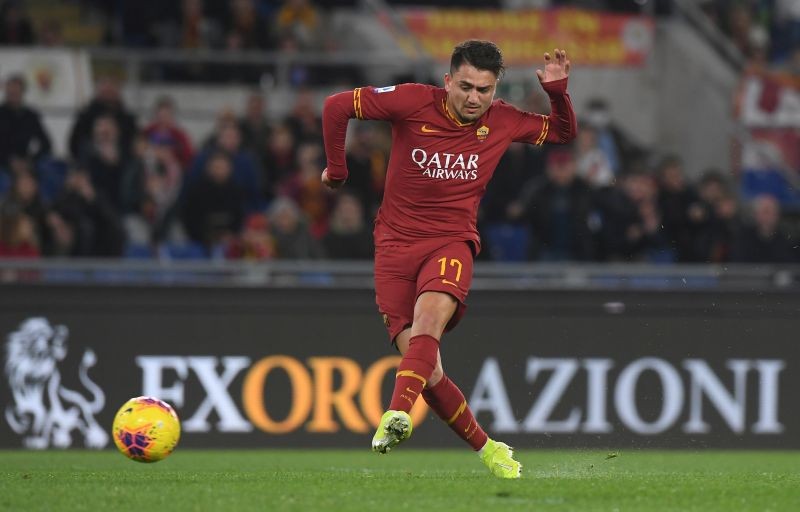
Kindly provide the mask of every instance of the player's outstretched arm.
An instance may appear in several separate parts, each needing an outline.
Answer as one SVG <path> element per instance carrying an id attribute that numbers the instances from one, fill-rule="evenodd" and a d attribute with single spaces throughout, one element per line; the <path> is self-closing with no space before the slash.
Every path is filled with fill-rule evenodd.
<path id="1" fill-rule="evenodd" d="M 345 142 L 347 127 L 349 119 L 356 117 L 353 99 L 353 91 L 347 91 L 332 95 L 325 99 L 322 115 L 323 138 L 327 160 L 327 167 L 322 173 L 321 179 L 323 184 L 333 189 L 338 188 L 345 183 L 348 176 L 348 170 L 346 165 Z"/>
<path id="2" fill-rule="evenodd" d="M 537 69 L 536 73 L 544 90 L 548 94 L 551 104 L 551 112 L 548 118 L 549 126 L 545 142 L 564 144 L 569 142 L 577 136 L 577 121 L 567 89 L 568 78 L 571 66 L 565 50 L 555 49 L 552 56 L 548 53 L 544 53 L 544 69 Z"/>
<path id="3" fill-rule="evenodd" d="M 545 66 L 544 69 L 536 69 L 537 78 L 543 83 L 560 80 L 568 77 L 571 64 L 564 50 L 554 49 L 554 59 L 547 51 L 544 55 Z"/>

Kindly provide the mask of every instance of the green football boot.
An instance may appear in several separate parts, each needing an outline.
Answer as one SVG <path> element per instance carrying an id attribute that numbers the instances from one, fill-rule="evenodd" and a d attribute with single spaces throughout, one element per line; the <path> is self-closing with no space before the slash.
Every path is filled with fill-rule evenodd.
<path id="1" fill-rule="evenodd" d="M 372 441 L 372 450 L 381 453 L 386 453 L 403 441 L 409 438 L 412 432 L 412 423 L 409 415 L 403 411 L 388 410 L 382 416 L 376 432 Z"/>
<path id="2" fill-rule="evenodd" d="M 486 445 L 479 453 L 480 459 L 489 469 L 492 474 L 500 478 L 515 479 L 520 478 L 522 465 L 517 461 L 513 459 L 513 449 L 504 443 L 488 439 Z"/>

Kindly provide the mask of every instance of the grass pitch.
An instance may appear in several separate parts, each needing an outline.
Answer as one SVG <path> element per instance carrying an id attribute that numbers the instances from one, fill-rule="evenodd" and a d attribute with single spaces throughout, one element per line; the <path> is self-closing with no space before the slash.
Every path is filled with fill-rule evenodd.
<path id="1" fill-rule="evenodd" d="M 468 451 L 402 450 L 382 457 L 366 451 L 300 450 L 198 451 L 180 449 L 167 460 L 149 465 L 132 462 L 114 451 L 92 452 L 75 451 L 57 452 L 0 451 L 0 510 L 19 511 L 53 510 L 124 511 L 158 510 L 271 511 L 492 511 L 496 510 L 595 511 L 800 511 L 800 452 L 731 452 L 709 451 L 687 452 L 638 451 L 518 451 L 524 467 L 521 481 L 504 481 L 493 478 L 474 455 Z"/>

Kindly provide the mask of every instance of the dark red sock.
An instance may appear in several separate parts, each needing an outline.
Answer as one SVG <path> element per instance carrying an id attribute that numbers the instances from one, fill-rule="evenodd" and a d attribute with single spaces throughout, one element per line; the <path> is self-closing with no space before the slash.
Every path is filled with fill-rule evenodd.
<path id="1" fill-rule="evenodd" d="M 439 342 L 434 337 L 426 335 L 419 335 L 411 338 L 408 349 L 404 355 L 397 369 L 395 385 L 389 409 L 409 412 L 411 408 L 427 383 L 435 368 L 438 356 Z"/>
<path id="2" fill-rule="evenodd" d="M 449 425 L 452 430 L 475 450 L 480 450 L 489 438 L 477 422 L 472 412 L 468 406 L 464 396 L 460 389 L 445 375 L 437 384 L 423 391 L 423 397 L 432 410 L 444 421 Z"/>

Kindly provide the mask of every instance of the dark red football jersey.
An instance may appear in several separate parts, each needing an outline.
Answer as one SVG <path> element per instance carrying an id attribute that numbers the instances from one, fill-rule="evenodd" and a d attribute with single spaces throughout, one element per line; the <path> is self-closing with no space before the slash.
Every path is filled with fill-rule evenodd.
<path id="1" fill-rule="evenodd" d="M 331 178 L 345 178 L 347 172 L 343 165 L 344 155 L 335 155 L 343 145 L 340 123 L 343 116 L 392 122 L 392 145 L 383 199 L 375 224 L 375 242 L 377 246 L 411 242 L 423 238 L 459 239 L 472 241 L 479 247 L 479 238 L 476 223 L 479 203 L 502 155 L 513 141 L 535 144 L 569 142 L 575 135 L 575 118 L 566 89 L 567 79 L 543 84 L 551 98 L 552 112 L 547 116 L 522 111 L 501 100 L 495 100 L 485 114 L 477 121 L 466 125 L 460 122 L 447 110 L 446 91 L 442 88 L 419 84 L 405 84 L 381 88 L 365 87 L 333 96 L 326 101 L 325 126 L 326 149 L 329 161 L 328 173 Z"/>

